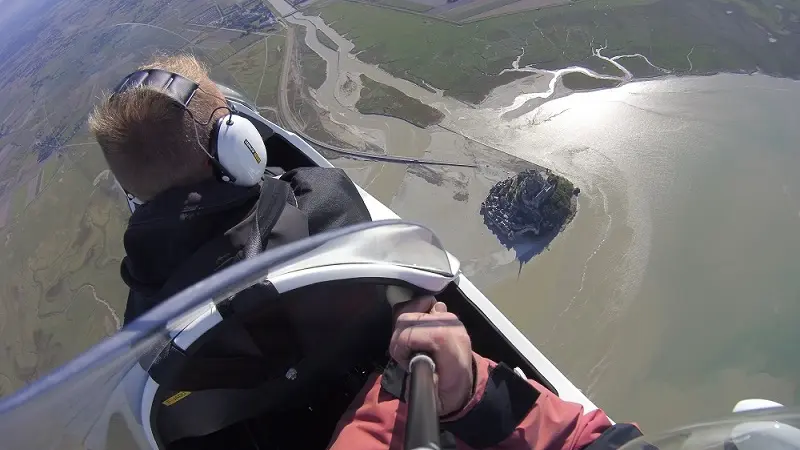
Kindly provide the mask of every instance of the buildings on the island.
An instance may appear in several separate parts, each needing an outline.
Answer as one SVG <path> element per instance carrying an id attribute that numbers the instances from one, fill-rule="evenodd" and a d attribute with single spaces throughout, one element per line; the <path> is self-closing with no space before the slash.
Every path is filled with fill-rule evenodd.
<path id="1" fill-rule="evenodd" d="M 538 236 L 544 231 L 550 231 L 555 225 L 552 219 L 542 213 L 542 206 L 553 196 L 557 183 L 556 178 L 545 172 L 534 170 L 527 170 L 514 177 L 502 181 L 493 187 L 482 205 L 480 211 L 486 224 L 498 237 L 511 241 L 515 240 L 527 234 Z"/>
<path id="2" fill-rule="evenodd" d="M 189 21 L 189 24 L 212 27 L 219 27 L 247 32 L 254 31 L 260 31 L 272 28 L 277 24 L 277 20 L 273 14 L 261 0 L 252 0 L 241 4 L 235 3 L 229 6 L 222 8 L 217 5 L 211 6 L 200 13 Z"/>

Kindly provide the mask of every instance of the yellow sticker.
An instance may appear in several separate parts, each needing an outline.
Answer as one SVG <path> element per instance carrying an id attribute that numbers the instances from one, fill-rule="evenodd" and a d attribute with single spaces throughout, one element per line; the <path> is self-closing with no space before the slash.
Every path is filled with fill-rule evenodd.
<path id="1" fill-rule="evenodd" d="M 261 163 L 261 159 L 257 152 L 249 141 L 245 139 L 244 143 L 249 150 L 256 161 L 259 165 Z"/>
<path id="2" fill-rule="evenodd" d="M 183 399 L 191 394 L 191 392 L 189 391 L 182 391 L 173 395 L 162 402 L 163 405 L 167 406 L 171 406 Z"/>

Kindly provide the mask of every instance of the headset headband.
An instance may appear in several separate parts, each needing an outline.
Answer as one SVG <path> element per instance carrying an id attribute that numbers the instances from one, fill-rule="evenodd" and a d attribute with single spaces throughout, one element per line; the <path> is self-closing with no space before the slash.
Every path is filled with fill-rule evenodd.
<path id="1" fill-rule="evenodd" d="M 175 73 L 158 69 L 148 69 L 134 72 L 125 77 L 114 90 L 110 98 L 140 86 L 152 87 L 165 93 L 191 115 L 194 122 L 202 125 L 192 114 L 188 107 L 194 96 L 200 88 L 197 83 L 187 78 Z M 218 161 L 218 154 L 216 142 L 216 136 L 220 125 L 219 121 L 213 129 L 207 152 L 210 158 L 210 162 L 218 179 L 228 182 L 235 182 L 236 178 Z M 232 114 L 234 109 L 225 106 Z M 230 123 L 230 114 L 227 119 Z"/>
<path id="2" fill-rule="evenodd" d="M 153 87 L 163 91 L 171 98 L 186 108 L 189 104 L 200 86 L 195 82 L 177 74 L 158 69 L 149 69 L 147 70 L 139 70 L 127 76 L 114 90 L 111 96 L 125 92 L 136 87 L 143 86 Z"/>
<path id="3" fill-rule="evenodd" d="M 207 155 L 217 180 L 249 187 L 254 180 L 254 170 L 250 165 L 254 164 L 259 166 L 259 177 L 263 176 L 263 171 L 266 164 L 264 144 L 258 131 L 248 119 L 236 120 L 236 127 L 232 118 L 237 112 L 232 105 L 216 108 L 207 122 L 198 122 L 188 107 L 198 90 L 202 90 L 197 83 L 176 73 L 158 69 L 149 69 L 134 72 L 124 78 L 113 91 L 109 99 L 113 99 L 115 95 L 120 94 L 141 86 L 145 86 L 161 91 L 173 100 L 189 114 L 196 125 L 209 126 L 215 112 L 220 109 L 227 109 L 229 114 L 218 119 L 212 128 L 207 150 L 202 149 Z M 135 210 L 135 205 L 143 203 L 130 193 L 126 191 L 131 210 Z M 255 151 L 251 142 L 260 141 L 260 151 Z M 220 134 L 224 125 L 225 135 Z M 202 146 L 197 133 L 198 145 Z M 224 164 L 233 164 L 231 169 Z M 238 151 L 237 149 L 247 150 L 247 152 Z M 251 154 L 255 162 L 250 161 Z M 223 164 L 223 159 L 228 162 Z M 219 142 L 222 138 L 225 142 Z M 242 156 L 246 156 L 243 161 Z"/>

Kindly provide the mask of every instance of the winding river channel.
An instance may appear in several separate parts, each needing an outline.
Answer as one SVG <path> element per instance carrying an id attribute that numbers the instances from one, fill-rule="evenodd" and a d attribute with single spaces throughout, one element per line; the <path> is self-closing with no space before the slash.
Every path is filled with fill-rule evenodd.
<path id="1" fill-rule="evenodd" d="M 647 81 L 633 80 L 623 61 L 643 55 L 606 55 L 596 48 L 595 55 L 621 68 L 619 88 L 570 94 L 558 80 L 569 71 L 608 79 L 578 66 L 553 72 L 513 64 L 505 70 L 531 72 L 531 76 L 495 89 L 481 105 L 469 105 L 395 77 L 354 57 L 352 44 L 319 19 L 297 13 L 286 18 L 309 47 L 327 61 L 327 79 L 313 97 L 330 115 L 323 126 L 344 140 L 363 139 L 384 147 L 389 154 L 464 159 L 480 162 L 478 169 L 448 169 L 444 178 L 456 180 L 471 200 L 458 206 L 444 181 L 434 186 L 414 176 L 411 168 L 398 164 L 342 163 L 355 179 L 402 216 L 429 224 L 464 263 L 466 271 L 499 307 L 580 387 L 617 420 L 631 420 L 658 429 L 724 414 L 741 398 L 764 397 L 789 404 L 796 403 L 800 369 L 792 350 L 800 337 L 795 317 L 800 317 L 800 238 L 800 169 L 799 83 L 760 75 L 720 75 L 705 77 L 671 77 L 663 68 L 664 78 Z M 499 246 L 485 228 L 476 210 L 492 183 L 513 170 L 520 159 L 551 168 L 569 177 L 582 190 L 577 217 L 544 251 L 520 269 L 513 252 Z M 359 89 L 341 89 L 348 79 L 357 82 L 359 73 L 397 89 L 445 113 L 443 123 L 423 130 L 396 118 L 360 115 L 355 109 Z M 318 42 L 316 30 L 322 31 L 340 47 L 336 52 Z M 480 148 L 494 152 L 483 161 Z"/>

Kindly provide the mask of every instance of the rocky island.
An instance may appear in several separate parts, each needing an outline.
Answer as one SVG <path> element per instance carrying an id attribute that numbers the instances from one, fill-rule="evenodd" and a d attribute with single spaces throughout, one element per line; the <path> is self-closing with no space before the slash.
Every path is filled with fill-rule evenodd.
<path id="1" fill-rule="evenodd" d="M 529 169 L 502 181 L 493 186 L 481 206 L 480 212 L 487 226 L 508 249 L 523 241 L 552 238 L 574 215 L 577 206 L 574 198 L 579 192 L 570 181 L 545 169 Z"/>

